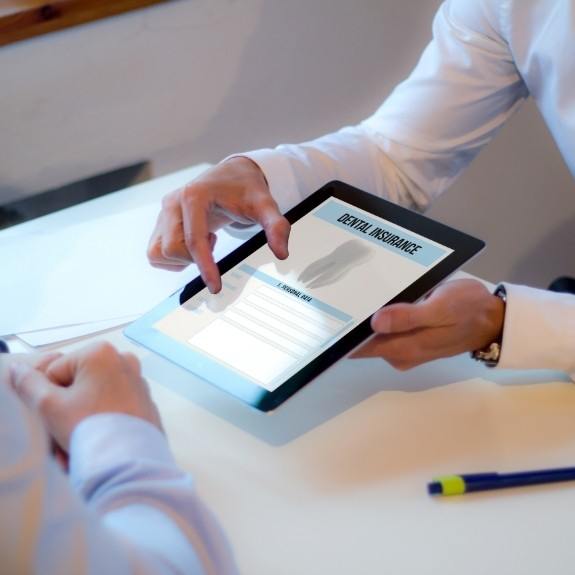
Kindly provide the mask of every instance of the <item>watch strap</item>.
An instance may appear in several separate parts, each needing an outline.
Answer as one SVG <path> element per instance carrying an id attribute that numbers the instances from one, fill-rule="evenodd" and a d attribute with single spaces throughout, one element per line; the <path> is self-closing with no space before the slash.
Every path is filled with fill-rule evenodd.
<path id="1" fill-rule="evenodd" d="M 498 364 L 501 352 L 503 329 L 497 339 L 481 349 L 472 351 L 470 356 L 475 360 L 483 363 L 489 367 L 494 367 Z M 493 295 L 499 297 L 506 305 L 507 295 L 505 287 L 503 284 L 499 284 L 496 288 Z"/>

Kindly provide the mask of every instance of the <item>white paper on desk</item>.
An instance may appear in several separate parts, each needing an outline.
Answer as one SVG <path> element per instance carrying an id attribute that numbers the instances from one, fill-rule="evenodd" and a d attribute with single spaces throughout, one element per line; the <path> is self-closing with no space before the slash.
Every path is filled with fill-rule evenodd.
<path id="1" fill-rule="evenodd" d="M 142 314 L 197 275 L 197 268 L 193 264 L 183 272 L 170 272 L 151 268 L 146 257 L 146 247 L 159 210 L 159 204 L 153 203 L 117 215 L 102 217 L 90 222 L 70 226 L 52 233 L 4 240 L 0 246 L 0 290 L 2 305 L 0 312 L 0 335 L 15 334 Z M 221 233 L 215 255 L 217 260 L 242 242 Z"/>
<path id="2" fill-rule="evenodd" d="M 134 315 L 106 320 L 62 327 L 45 329 L 27 333 L 17 334 L 18 338 L 28 345 L 34 347 L 39 347 L 71 340 L 89 335 L 98 333 L 130 323 L 139 317 L 139 315 Z"/>

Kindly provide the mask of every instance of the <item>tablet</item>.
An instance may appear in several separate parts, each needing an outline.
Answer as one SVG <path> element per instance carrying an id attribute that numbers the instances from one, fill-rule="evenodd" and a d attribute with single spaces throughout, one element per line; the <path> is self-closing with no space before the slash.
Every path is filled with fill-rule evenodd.
<path id="1" fill-rule="evenodd" d="M 270 412 L 371 335 L 370 316 L 382 306 L 398 302 L 415 302 L 480 250 L 485 243 L 469 235 L 338 181 L 332 181 L 285 214 L 291 225 L 288 259 L 279 261 L 267 246 L 264 231 L 258 233 L 219 262 L 223 285 L 220 293 L 212 296 L 199 276 L 125 329 L 128 337 L 259 410 Z"/>

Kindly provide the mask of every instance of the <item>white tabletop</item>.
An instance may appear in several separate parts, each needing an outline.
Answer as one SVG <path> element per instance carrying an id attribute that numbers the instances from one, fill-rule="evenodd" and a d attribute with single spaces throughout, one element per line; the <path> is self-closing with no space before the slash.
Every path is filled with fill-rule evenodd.
<path id="1" fill-rule="evenodd" d="M 343 360 L 270 415 L 259 413 L 162 359 L 129 343 L 118 329 L 86 339 L 104 339 L 139 355 L 164 421 L 169 440 L 180 464 L 196 477 L 199 493 L 219 518 L 231 541 L 242 573 L 253 575 L 370 574 L 513 574 L 572 573 L 575 565 L 575 546 L 571 543 L 575 498 L 575 484 L 554 485 L 432 500 L 426 493 L 426 483 L 436 475 L 480 471 L 502 471 L 575 465 L 575 390 L 565 377 L 543 372 L 524 373 L 489 370 L 462 356 L 437 362 L 400 374 L 380 360 Z M 12 234 L 78 219 L 124 209 L 171 189 L 195 173 L 193 169 L 121 192 L 22 226 Z M 69 350 L 86 342 L 77 341 L 60 347 Z"/>

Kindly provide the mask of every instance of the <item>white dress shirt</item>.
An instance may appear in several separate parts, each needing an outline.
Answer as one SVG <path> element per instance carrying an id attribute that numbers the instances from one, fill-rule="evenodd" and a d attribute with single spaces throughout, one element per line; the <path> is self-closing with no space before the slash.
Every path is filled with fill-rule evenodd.
<path id="1" fill-rule="evenodd" d="M 285 211 L 330 180 L 339 179 L 408 207 L 422 210 L 449 186 L 528 96 L 534 98 L 571 172 L 575 177 L 575 0 L 446 0 L 434 19 L 433 38 L 410 76 L 396 88 L 375 114 L 360 124 L 306 143 L 254 151 L 246 154 L 260 166 L 281 209 Z M 522 286 L 506 285 L 508 296 L 500 368 L 545 368 L 562 370 L 575 376 L 575 297 L 554 294 Z"/>
<path id="2" fill-rule="evenodd" d="M 102 414 L 87 418 L 73 432 L 70 453 L 70 476 L 66 476 L 49 454 L 47 437 L 37 417 L 20 402 L 4 379 L 0 382 L 0 572 L 8 574 L 76 575 L 173 574 L 237 574 L 227 543 L 214 519 L 197 498 L 191 478 L 176 466 L 164 436 L 151 424 L 131 416 L 120 414 Z"/>

